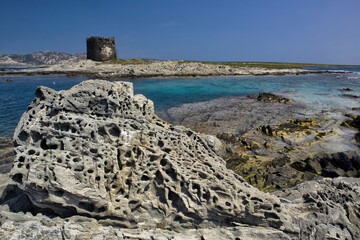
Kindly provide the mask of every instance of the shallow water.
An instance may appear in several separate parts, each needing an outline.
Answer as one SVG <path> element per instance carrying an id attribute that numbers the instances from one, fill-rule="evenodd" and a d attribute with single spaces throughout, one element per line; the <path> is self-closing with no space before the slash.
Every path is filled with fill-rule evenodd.
<path id="1" fill-rule="evenodd" d="M 186 103 L 190 103 L 209 100 L 216 98 L 230 96 L 235 96 L 256 95 L 260 92 L 273 92 L 306 104 L 318 110 L 341 108 L 349 109 L 360 106 L 359 99 L 346 98 L 339 95 L 344 94 L 360 95 L 360 72 L 358 73 L 332 74 L 320 74 L 277 76 L 247 76 L 225 77 L 185 78 L 157 79 L 159 78 L 127 80 L 133 82 L 135 94 L 141 93 L 154 102 L 156 111 L 165 110 Z M 60 76 L 10 76 L 15 80 L 12 82 L 5 82 L 9 76 L 0 76 L 0 136 L 7 136 L 12 134 L 21 116 L 34 97 L 36 87 L 40 85 L 50 87 L 56 90 L 68 89 L 82 81 L 88 79 L 83 77 L 71 78 L 67 78 Z M 340 90 L 344 88 L 349 88 L 354 91 L 346 92 Z"/>

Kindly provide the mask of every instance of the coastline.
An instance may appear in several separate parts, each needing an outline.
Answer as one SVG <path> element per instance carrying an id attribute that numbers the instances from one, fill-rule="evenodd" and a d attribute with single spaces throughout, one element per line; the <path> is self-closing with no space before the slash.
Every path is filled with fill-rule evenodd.
<path id="1" fill-rule="evenodd" d="M 307 141 L 314 137 L 323 144 L 337 133 L 323 131 L 322 126 L 328 128 L 319 120 L 293 120 L 291 130 L 280 129 L 267 125 L 267 132 L 256 130 L 255 137 L 265 138 L 268 144 L 256 143 L 253 138 L 240 138 L 222 134 L 221 139 L 162 121 L 155 113 L 153 102 L 142 95 L 134 95 L 131 83 L 90 80 L 81 83 L 66 91 L 56 91 L 41 86 L 37 91 L 36 99 L 20 121 L 22 127 L 17 129 L 14 138 L 16 155 L 11 173 L 1 174 L 0 193 L 0 215 L 3 219 L 0 236 L 19 236 L 24 233 L 35 232 L 33 239 L 51 234 L 56 239 L 80 235 L 87 239 L 98 237 L 114 236 L 118 238 L 149 239 L 175 238 L 184 239 L 210 239 L 212 235 L 222 239 L 236 239 L 240 236 L 246 239 L 298 239 L 311 236 L 315 230 L 320 237 L 335 235 L 342 239 L 359 239 L 359 217 L 355 214 L 359 209 L 359 180 L 349 174 L 358 174 L 359 155 L 348 155 L 346 164 L 338 166 L 338 160 L 346 154 L 331 155 L 332 165 L 323 166 L 314 161 L 308 162 L 321 177 L 312 179 L 308 167 L 300 180 L 309 180 L 279 191 L 265 193 L 253 187 L 246 181 L 253 177 L 259 183 L 278 180 L 281 167 L 283 173 L 288 173 L 291 167 L 301 171 L 302 160 L 288 166 L 286 159 L 282 158 L 262 166 L 268 170 L 264 178 L 257 173 L 245 179 L 228 168 L 230 163 L 261 163 L 262 159 L 256 156 L 246 159 L 239 156 L 229 159 L 222 157 L 222 152 L 233 144 L 233 149 L 262 154 L 264 150 L 274 150 L 274 154 L 279 153 L 279 147 L 284 148 L 284 139 L 290 142 L 294 134 Z M 232 108 L 254 107 L 248 103 L 268 108 L 268 113 L 263 120 L 271 119 L 271 112 L 276 111 L 284 112 L 297 111 L 303 107 L 288 99 L 267 93 L 254 98 L 231 98 L 235 101 L 229 105 L 229 99 L 215 100 L 210 104 L 196 104 L 201 112 L 203 107 L 212 111 L 219 109 L 229 110 L 235 114 L 233 119 L 229 119 L 228 112 L 222 115 L 226 120 L 237 120 L 239 115 Z M 3 139 L 4 156 L 14 158 L 5 152 L 12 149 L 10 139 Z M 347 119 L 348 126 L 357 126 L 354 120 Z M 187 113 L 178 108 L 168 113 Z M 285 182 L 291 182 L 287 175 L 282 178 Z M 187 221 L 179 221 L 176 214 Z M 184 109 L 194 111 L 186 105 Z M 212 124 L 212 128 L 216 128 L 219 124 Z M 103 188 L 105 194 L 98 194 Z M 316 142 L 307 147 L 316 146 Z M 192 204 L 181 204 L 186 201 Z"/>
<path id="2" fill-rule="evenodd" d="M 59 64 L 50 66 L 28 69 L 4 70 L 0 71 L 0 76 L 7 75 L 64 75 L 67 77 L 74 77 L 83 76 L 91 78 L 112 79 L 135 78 L 143 78 L 162 77 L 166 78 L 177 77 L 190 77 L 223 76 L 244 76 L 249 75 L 253 76 L 276 75 L 289 75 L 312 74 L 337 73 L 344 73 L 344 71 L 336 71 L 310 70 L 294 68 L 285 69 L 270 69 L 254 67 L 242 67 L 212 64 L 208 64 L 197 62 L 169 61 L 155 62 L 136 64 L 103 64 L 89 60 L 83 60 L 76 63 L 68 64 Z"/>

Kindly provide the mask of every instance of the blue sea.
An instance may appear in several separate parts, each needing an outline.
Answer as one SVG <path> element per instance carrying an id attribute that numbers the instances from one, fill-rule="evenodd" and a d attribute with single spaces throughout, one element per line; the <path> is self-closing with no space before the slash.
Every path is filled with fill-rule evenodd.
<path id="1" fill-rule="evenodd" d="M 130 80 L 125 80 L 133 83 L 135 94 L 143 94 L 154 102 L 156 111 L 161 111 L 183 104 L 209 100 L 221 97 L 234 96 L 256 95 L 260 92 L 271 92 L 282 95 L 296 101 L 302 102 L 319 111 L 340 108 L 350 109 L 354 107 L 360 107 L 360 102 L 359 98 L 348 98 L 340 96 L 342 94 L 360 95 L 360 68 L 357 72 L 348 72 L 341 74 L 319 74 L 297 75 L 273 76 L 250 76 L 183 78 L 154 78 Z M 46 86 L 58 90 L 68 89 L 84 80 L 89 79 L 84 77 L 67 78 L 59 75 L 49 76 L 18 76 L 0 76 L 0 136 L 7 136 L 12 135 L 21 116 L 27 109 L 27 107 L 34 98 L 35 90 L 38 86 Z M 353 90 L 349 92 L 342 91 L 343 88 L 349 88 Z M 15 81 L 12 82 L 5 82 L 10 77 Z M 349 71 L 354 71 L 353 67 Z M 345 71 L 350 69 L 341 69 Z"/>

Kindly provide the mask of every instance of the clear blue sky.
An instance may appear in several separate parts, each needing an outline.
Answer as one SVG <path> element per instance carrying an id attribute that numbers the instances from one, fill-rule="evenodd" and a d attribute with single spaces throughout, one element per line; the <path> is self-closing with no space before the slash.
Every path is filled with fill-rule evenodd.
<path id="1" fill-rule="evenodd" d="M 59 51 L 71 53 L 86 53 L 86 37 L 95 36 L 116 37 L 116 41 L 119 58 L 140 58 L 226 61 L 256 61 L 303 62 L 345 64 L 360 64 L 360 0 L 354 0 L 206 0 L 119 0 L 115 1 L 69 0 L 13 0 L 1 2 L 0 54 L 14 53 L 23 54 L 39 51 Z"/>

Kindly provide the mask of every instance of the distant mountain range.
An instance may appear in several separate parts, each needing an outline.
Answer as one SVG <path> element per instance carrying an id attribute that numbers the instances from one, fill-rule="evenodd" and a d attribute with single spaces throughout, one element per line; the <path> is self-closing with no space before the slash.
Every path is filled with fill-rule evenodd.
<path id="1" fill-rule="evenodd" d="M 12 54 L 8 54 L 0 55 L 0 66 L 13 66 L 13 67 L 17 66 L 21 67 L 22 66 L 38 66 L 45 65 L 62 64 L 75 62 L 86 59 L 86 54 L 70 54 L 61 52 L 41 51 L 40 52 L 36 52 L 29 54 L 24 55 Z"/>

